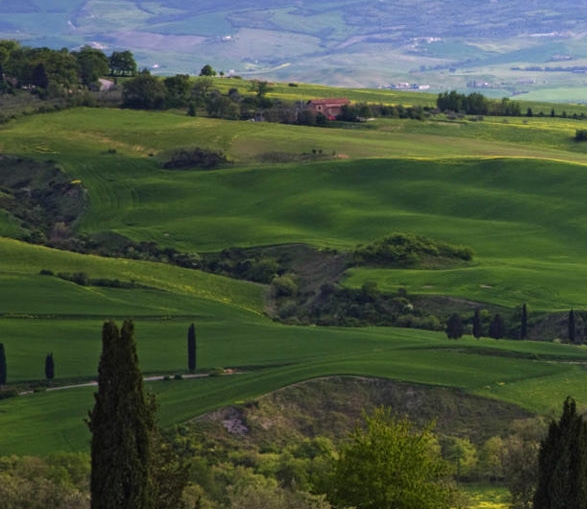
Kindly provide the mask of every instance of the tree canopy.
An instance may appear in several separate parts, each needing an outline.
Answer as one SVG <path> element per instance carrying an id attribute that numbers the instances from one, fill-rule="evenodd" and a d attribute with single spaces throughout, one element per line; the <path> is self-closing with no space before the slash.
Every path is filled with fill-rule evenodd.
<path id="1" fill-rule="evenodd" d="M 378 408 L 370 415 L 365 415 L 365 428 L 356 428 L 350 437 L 350 441 L 342 449 L 334 471 L 328 498 L 337 507 L 354 507 L 358 509 L 446 509 L 451 508 L 456 492 L 449 478 L 449 466 L 441 457 L 439 445 L 430 425 L 421 430 L 416 430 L 407 418 L 395 418 L 388 409 Z"/>

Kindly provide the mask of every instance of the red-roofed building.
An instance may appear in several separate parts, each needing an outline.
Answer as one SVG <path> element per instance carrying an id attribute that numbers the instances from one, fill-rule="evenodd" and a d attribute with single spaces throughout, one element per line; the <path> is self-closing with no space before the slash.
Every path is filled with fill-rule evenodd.
<path id="1" fill-rule="evenodd" d="M 320 113 L 327 117 L 328 120 L 335 120 L 337 116 L 341 114 L 343 105 L 344 106 L 350 105 L 350 100 L 343 98 L 329 98 L 325 99 L 320 99 L 310 100 L 307 104 L 307 108 L 311 110 L 316 114 Z"/>

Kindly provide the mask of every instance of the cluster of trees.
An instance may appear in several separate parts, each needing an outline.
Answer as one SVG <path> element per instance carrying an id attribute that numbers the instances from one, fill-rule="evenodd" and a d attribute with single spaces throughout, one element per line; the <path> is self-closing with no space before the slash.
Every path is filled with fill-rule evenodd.
<path id="1" fill-rule="evenodd" d="M 131 52 L 127 51 L 114 52 L 108 57 L 100 50 L 87 45 L 76 51 L 70 51 L 66 49 L 54 50 L 45 47 L 37 48 L 22 46 L 17 41 L 5 40 L 0 40 L 0 93 L 13 93 L 17 89 L 28 89 L 43 97 L 69 94 L 81 87 L 94 88 L 99 88 L 98 78 L 108 76 L 130 76 L 135 74 L 137 70 L 137 65 Z"/>
<path id="2" fill-rule="evenodd" d="M 520 104 L 507 98 L 503 98 L 500 100 L 491 100 L 477 92 L 472 93 L 468 95 L 461 94 L 453 90 L 449 92 L 440 93 L 437 99 L 437 106 L 440 111 L 447 112 L 463 113 L 473 115 L 522 116 Z"/>
<path id="3" fill-rule="evenodd" d="M 356 264 L 363 265 L 369 265 L 399 267 L 410 267 L 421 263 L 424 258 L 442 258 L 448 260 L 471 261 L 473 257 L 473 251 L 470 247 L 456 246 L 419 235 L 400 233 L 395 233 L 366 245 L 358 245 L 353 254 L 353 259 Z"/>
<path id="4" fill-rule="evenodd" d="M 469 332 L 477 339 L 486 336 L 495 339 L 507 338 L 512 339 L 528 339 L 529 325 L 528 309 L 525 303 L 517 309 L 512 318 L 513 322 L 508 323 L 502 314 L 496 313 L 492 316 L 478 308 L 474 312 L 472 318 L 466 322 L 458 313 L 451 314 L 446 323 L 445 331 L 449 339 L 457 339 L 463 336 L 466 332 L 467 324 L 469 327 Z M 581 343 L 585 337 L 585 325 L 582 317 L 571 308 L 566 319 L 566 334 L 563 334 L 563 338 L 570 343 Z"/>

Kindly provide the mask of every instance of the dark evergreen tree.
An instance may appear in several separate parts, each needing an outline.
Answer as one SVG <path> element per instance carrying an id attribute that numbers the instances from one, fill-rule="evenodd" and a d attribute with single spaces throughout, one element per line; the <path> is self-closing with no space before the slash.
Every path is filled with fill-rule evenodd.
<path id="1" fill-rule="evenodd" d="M 7 372 L 6 357 L 5 353 L 4 344 L 0 342 L 0 386 L 2 386 L 6 385 L 7 379 Z"/>
<path id="2" fill-rule="evenodd" d="M 480 312 L 479 308 L 476 308 L 473 318 L 472 323 L 472 330 L 473 336 L 477 339 L 479 339 L 482 335 L 482 326 L 481 321 Z"/>
<path id="3" fill-rule="evenodd" d="M 538 480 L 536 492 L 534 496 L 534 509 L 582 509 L 587 507 L 587 426 L 581 415 L 577 414 L 575 401 L 569 397 L 564 402 L 563 413 L 558 423 L 553 420 L 550 425 L 548 433 L 541 444 L 538 461 Z"/>
<path id="4" fill-rule="evenodd" d="M 46 355 L 45 362 L 45 376 L 47 380 L 52 380 L 54 377 L 54 363 L 53 354 L 51 353 Z"/>
<path id="5" fill-rule="evenodd" d="M 447 322 L 446 329 L 446 333 L 449 339 L 457 339 L 462 337 L 464 330 L 462 322 L 460 316 L 455 313 L 450 316 Z"/>
<path id="6" fill-rule="evenodd" d="M 496 339 L 500 339 L 505 337 L 505 324 L 503 319 L 500 314 L 496 314 L 492 320 L 489 327 L 489 337 Z"/>
<path id="7" fill-rule="evenodd" d="M 196 369 L 196 338 L 195 327 L 193 322 L 188 329 L 187 339 L 188 359 L 188 367 L 189 371 L 193 373 Z"/>
<path id="8" fill-rule="evenodd" d="M 98 370 L 98 391 L 95 395 L 95 407 L 89 415 L 88 425 L 92 433 L 91 456 L 91 509 L 152 509 L 154 505 L 154 492 L 151 474 L 152 455 L 151 446 L 154 424 L 153 408 L 146 400 L 143 389 L 143 379 L 139 368 L 134 337 L 134 327 L 132 321 L 125 321 L 120 331 L 112 320 L 103 324 L 102 341 L 102 353 Z"/>
<path id="9" fill-rule="evenodd" d="M 574 343 L 576 339 L 576 338 L 575 315 L 573 309 L 571 309 L 568 316 L 568 340 L 569 342 Z"/>
<path id="10" fill-rule="evenodd" d="M 522 307 L 521 316 L 520 337 L 521 340 L 527 339 L 527 305 L 524 303 Z"/>

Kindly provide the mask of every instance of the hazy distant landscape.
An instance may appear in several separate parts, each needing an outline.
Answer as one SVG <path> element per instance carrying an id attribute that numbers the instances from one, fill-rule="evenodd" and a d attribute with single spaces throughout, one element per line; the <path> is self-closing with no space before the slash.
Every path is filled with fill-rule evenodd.
<path id="1" fill-rule="evenodd" d="M 366 87 L 391 86 L 422 88 L 433 92 L 449 89 L 479 89 L 492 96 L 520 95 L 531 100 L 581 102 L 586 99 L 587 44 L 584 35 L 587 7 L 577 3 L 537 1 L 509 2 L 504 0 L 465 2 L 431 0 L 424 2 L 335 0 L 331 1 L 205 2 L 190 3 L 174 0 L 137 1 L 63 0 L 47 4 L 38 0 L 1 0 L 0 5 L 0 38 L 13 38 L 29 45 L 72 48 L 89 43 L 108 52 L 124 48 L 134 52 L 140 65 L 160 74 L 195 73 L 207 62 L 217 69 L 250 77 Z"/>

